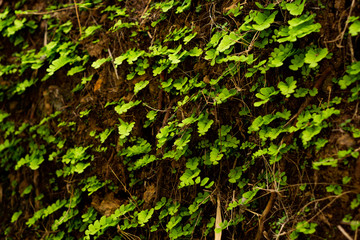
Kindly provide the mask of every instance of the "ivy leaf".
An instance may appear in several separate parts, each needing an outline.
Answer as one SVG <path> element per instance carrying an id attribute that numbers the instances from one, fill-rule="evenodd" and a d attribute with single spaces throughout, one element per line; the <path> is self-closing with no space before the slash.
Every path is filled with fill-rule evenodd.
<path id="1" fill-rule="evenodd" d="M 297 81 L 295 80 L 294 80 L 293 76 L 292 76 L 285 79 L 285 83 L 281 81 L 280 83 L 279 81 L 278 88 L 280 89 L 281 93 L 282 94 L 286 96 L 287 98 L 290 97 L 291 94 L 294 93 L 297 86 L 296 85 Z"/>
<path id="2" fill-rule="evenodd" d="M 321 49 L 323 48 L 315 48 L 317 49 L 311 48 L 306 54 L 304 59 L 305 63 L 308 63 L 310 68 L 314 68 L 314 67 L 318 66 L 318 62 L 319 62 L 324 58 L 327 56 L 328 52 L 327 48 Z"/>

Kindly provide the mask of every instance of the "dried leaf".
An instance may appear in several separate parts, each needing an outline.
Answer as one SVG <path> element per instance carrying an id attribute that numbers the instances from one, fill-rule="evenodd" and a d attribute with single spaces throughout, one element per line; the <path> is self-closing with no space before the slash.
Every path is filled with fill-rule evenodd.
<path id="1" fill-rule="evenodd" d="M 217 232 L 216 229 L 221 229 L 221 226 L 220 225 L 222 221 L 221 213 L 220 196 L 219 194 L 217 197 L 217 209 L 216 213 L 215 228 L 215 240 L 221 240 L 222 232 L 223 231 Z"/>
<path id="2" fill-rule="evenodd" d="M 94 86 L 94 92 L 95 92 L 101 89 L 102 84 L 103 82 L 102 78 L 99 78 L 96 82 Z"/>

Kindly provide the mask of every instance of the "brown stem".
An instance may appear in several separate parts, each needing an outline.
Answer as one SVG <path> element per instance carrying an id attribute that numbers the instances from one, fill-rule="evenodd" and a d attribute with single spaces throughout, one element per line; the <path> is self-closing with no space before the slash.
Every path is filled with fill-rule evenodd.
<path id="1" fill-rule="evenodd" d="M 259 220 L 259 226 L 258 231 L 256 235 L 255 240 L 260 240 L 263 234 L 264 224 L 266 217 L 270 211 L 273 205 L 275 197 L 276 192 L 271 192 L 270 198 Z"/>

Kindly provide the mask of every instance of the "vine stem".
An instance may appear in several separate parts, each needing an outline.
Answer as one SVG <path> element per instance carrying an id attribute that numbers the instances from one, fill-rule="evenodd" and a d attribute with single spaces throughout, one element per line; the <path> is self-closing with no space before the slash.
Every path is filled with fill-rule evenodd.
<path id="1" fill-rule="evenodd" d="M 73 0 L 74 2 L 76 14 L 79 27 L 80 35 L 80 37 L 82 33 L 82 29 L 79 16 L 78 7 L 76 0 Z"/>
<path id="2" fill-rule="evenodd" d="M 271 192 L 270 198 L 259 220 L 259 226 L 258 231 L 256 235 L 255 240 L 260 240 L 262 237 L 264 226 L 264 224 L 266 217 L 270 211 L 273 205 L 276 193 L 275 192 Z"/>

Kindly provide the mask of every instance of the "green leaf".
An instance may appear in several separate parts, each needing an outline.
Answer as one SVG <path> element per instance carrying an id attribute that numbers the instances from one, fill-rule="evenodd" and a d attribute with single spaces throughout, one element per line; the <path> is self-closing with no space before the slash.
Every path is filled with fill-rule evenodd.
<path id="1" fill-rule="evenodd" d="M 194 171 L 198 167 L 200 159 L 196 157 L 188 159 L 187 164 L 186 162 L 186 167 L 189 169 Z"/>
<path id="2" fill-rule="evenodd" d="M 125 103 L 123 102 L 119 104 L 119 105 L 114 108 L 115 111 L 120 115 L 127 112 L 129 109 L 141 103 L 141 100 L 138 100 L 135 102 L 130 101 L 129 103 Z"/>
<path id="3" fill-rule="evenodd" d="M 18 82 L 20 83 L 16 84 L 16 87 L 13 92 L 14 94 L 18 94 L 19 95 L 26 91 L 25 90 L 33 85 L 34 85 L 36 80 L 33 79 L 29 80 L 25 79 L 27 80 L 22 81 L 24 82 Z"/>
<path id="4" fill-rule="evenodd" d="M 34 186 L 30 185 L 26 187 L 21 194 L 21 198 L 22 197 L 25 195 L 30 193 L 33 188 L 33 187 Z"/>
<path id="5" fill-rule="evenodd" d="M 150 208 L 152 209 L 147 209 L 140 212 L 137 217 L 138 217 L 138 222 L 142 228 L 145 224 L 145 223 L 149 222 L 149 221 L 151 218 L 154 212 L 154 208 Z"/>
<path id="6" fill-rule="evenodd" d="M 211 161 L 213 165 L 217 165 L 222 158 L 224 154 L 220 153 L 220 152 L 217 148 L 213 147 L 210 153 L 210 161 Z"/>
<path id="7" fill-rule="evenodd" d="M 143 81 L 136 83 L 134 87 L 134 94 L 136 94 L 143 89 L 149 84 L 149 81 Z"/>
<path id="8" fill-rule="evenodd" d="M 183 12 L 189 8 L 191 4 L 191 0 L 183 0 L 182 3 L 182 5 L 178 7 L 177 6 L 176 14 L 182 13 Z"/>
<path id="9" fill-rule="evenodd" d="M 110 61 L 112 59 L 109 57 L 107 58 L 103 58 L 99 59 L 94 62 L 93 62 L 91 66 L 95 69 L 101 68 L 99 67 L 106 62 Z"/>
<path id="10" fill-rule="evenodd" d="M 173 229 L 182 219 L 183 218 L 179 215 L 175 216 L 172 216 L 166 226 L 166 231 L 169 231 Z"/>
<path id="11" fill-rule="evenodd" d="M 304 9 L 305 4 L 306 0 L 295 0 L 295 1 L 290 3 L 286 3 L 286 8 L 290 13 L 292 15 L 296 16 L 301 15 Z"/>
<path id="12" fill-rule="evenodd" d="M 129 49 L 127 52 L 114 59 L 114 64 L 119 65 L 121 65 L 125 59 L 126 60 L 129 64 L 133 64 L 133 62 L 137 60 L 137 59 L 145 54 L 145 51 L 143 50 Z"/>
<path id="13" fill-rule="evenodd" d="M 112 133 L 113 129 L 105 129 L 105 131 L 103 131 L 103 132 L 99 134 L 101 144 L 102 142 L 103 144 L 111 133 Z"/>
<path id="14" fill-rule="evenodd" d="M 200 56 L 203 52 L 203 50 L 201 48 L 195 47 L 188 52 L 189 56 L 196 57 Z"/>
<path id="15" fill-rule="evenodd" d="M 175 5 L 174 0 L 170 0 L 170 1 L 162 3 L 161 4 L 160 6 L 162 10 L 164 13 L 168 11 Z"/>
<path id="16" fill-rule="evenodd" d="M 86 69 L 82 66 L 76 66 L 72 68 L 67 72 L 67 76 L 72 76 L 77 73 L 84 71 Z"/>
<path id="17" fill-rule="evenodd" d="M 275 4 L 271 3 L 269 4 L 265 7 L 261 4 L 259 2 L 255 2 L 255 5 L 260 9 L 267 10 L 271 10 L 275 9 Z"/>
<path id="18" fill-rule="evenodd" d="M 118 128 L 118 131 L 120 135 L 120 139 L 124 139 L 128 136 L 129 136 L 135 124 L 135 122 L 128 123 L 123 121 L 120 119 L 119 118 L 120 124 Z"/>
<path id="19" fill-rule="evenodd" d="M 70 63 L 74 62 L 74 59 L 65 55 L 61 55 L 59 58 L 53 61 L 52 62 L 50 66 L 46 70 L 50 76 L 52 75 L 58 70 L 67 64 Z"/>
<path id="20" fill-rule="evenodd" d="M 280 83 L 279 81 L 278 87 L 280 90 L 281 94 L 285 95 L 287 98 L 290 97 L 291 94 L 294 93 L 297 86 L 296 85 L 297 81 L 295 80 L 294 79 L 292 75 L 291 77 L 287 77 L 285 80 L 285 83 L 281 81 Z"/>
<path id="21" fill-rule="evenodd" d="M 312 68 L 316 67 L 321 60 L 327 56 L 328 52 L 327 48 L 321 49 L 323 48 L 312 48 L 306 53 L 305 57 L 304 62 L 310 64 L 309 67 Z"/>
<path id="22" fill-rule="evenodd" d="M 350 74 L 351 75 L 358 75 L 360 72 L 360 61 L 359 61 L 352 63 L 349 67 L 348 65 L 346 72 Z"/>
<path id="23" fill-rule="evenodd" d="M 224 102 L 229 98 L 237 94 L 237 90 L 235 89 L 230 89 L 230 92 L 225 86 L 224 88 L 220 90 L 220 91 L 214 99 L 214 105 L 220 104 Z"/>
<path id="24" fill-rule="evenodd" d="M 357 36 L 359 34 L 360 30 L 360 21 L 358 20 L 354 21 L 349 27 L 349 32 L 351 35 L 352 36 Z"/>
<path id="25" fill-rule="evenodd" d="M 252 25 L 253 28 L 258 31 L 262 31 L 270 27 L 271 23 L 273 23 L 278 11 L 274 11 L 271 15 L 270 12 L 271 11 L 265 11 L 264 13 L 258 12 L 256 12 L 256 16 L 254 17 L 254 21 L 257 23 Z"/>
<path id="26" fill-rule="evenodd" d="M 130 28 L 137 25 L 137 23 L 131 22 L 129 22 L 131 23 L 125 22 L 123 24 L 122 19 L 119 19 L 109 30 L 114 32 L 122 28 Z"/>
<path id="27" fill-rule="evenodd" d="M 238 41 L 238 40 L 243 37 L 241 35 L 234 32 L 232 32 L 228 35 L 225 35 L 218 46 L 216 50 L 216 51 L 221 52 L 223 52 L 228 49 Z"/>
<path id="28" fill-rule="evenodd" d="M 193 39 L 197 34 L 197 32 L 195 32 L 185 37 L 183 41 L 185 45 Z"/>
<path id="29" fill-rule="evenodd" d="M 280 27 L 280 30 L 276 32 L 277 38 L 278 36 L 277 42 L 281 43 L 287 41 L 294 42 L 298 39 L 296 38 L 301 38 L 313 32 L 319 32 L 321 27 L 322 26 L 318 23 L 314 24 L 314 19 L 316 15 L 317 14 L 313 14 L 309 15 L 305 14 L 297 18 L 294 18 L 288 21 L 289 25 L 290 26 L 286 26 Z"/>
<path id="30" fill-rule="evenodd" d="M 317 224 L 315 223 L 309 223 L 305 221 L 301 221 L 303 222 L 299 222 L 296 227 L 296 231 L 306 234 L 313 234 L 316 230 L 316 228 Z"/>
<path id="31" fill-rule="evenodd" d="M 302 140 L 304 146 L 306 146 L 306 145 L 313 137 L 317 135 L 321 132 L 322 128 L 321 126 L 312 126 L 304 129 L 300 136 Z"/>
<path id="32" fill-rule="evenodd" d="M 197 168 L 194 170 L 186 169 L 184 173 L 180 178 L 181 183 L 180 181 L 179 188 L 181 188 L 187 186 L 193 185 L 195 184 L 194 179 L 195 178 L 200 174 L 201 170 Z"/>
<path id="33" fill-rule="evenodd" d="M 229 174 L 228 175 L 230 184 L 231 183 L 236 183 L 238 179 L 239 180 L 242 175 L 242 167 L 237 167 L 235 168 L 230 170 Z"/>
<path id="34" fill-rule="evenodd" d="M 209 120 L 208 118 L 208 114 L 206 113 L 207 114 L 202 114 L 199 116 L 198 125 L 197 123 L 199 136 L 202 136 L 206 134 L 206 133 L 210 128 L 214 122 L 213 120 Z"/>
<path id="35" fill-rule="evenodd" d="M 147 119 L 149 119 L 145 122 L 144 127 L 145 128 L 149 126 L 156 118 L 157 114 L 157 112 L 152 110 L 153 111 L 149 111 L 146 116 Z"/>
<path id="36" fill-rule="evenodd" d="M 303 54 L 298 54 L 300 55 L 295 55 L 293 59 L 291 61 L 292 65 L 289 65 L 289 69 L 295 71 L 296 71 L 304 65 L 304 63 L 305 55 Z"/>
<path id="37" fill-rule="evenodd" d="M 103 26 L 99 25 L 96 25 L 98 26 L 92 25 L 94 26 L 89 26 L 89 27 L 85 29 L 83 36 L 82 35 L 81 40 L 90 36 L 94 34 L 96 30 L 100 29 Z"/>
<path id="38" fill-rule="evenodd" d="M 2 123 L 4 119 L 10 116 L 10 114 L 2 111 L 1 109 L 0 111 L 0 123 Z"/>
<path id="39" fill-rule="evenodd" d="M 75 166 L 73 170 L 75 170 L 73 171 L 80 174 L 83 173 L 86 168 L 90 166 L 90 163 L 78 162 Z"/>
<path id="40" fill-rule="evenodd" d="M 22 213 L 21 209 L 20 211 L 14 213 L 11 218 L 11 223 L 13 223 L 18 220 L 19 217 Z"/>
<path id="41" fill-rule="evenodd" d="M 303 97 L 304 97 L 308 94 L 309 90 L 310 89 L 304 88 L 299 88 L 297 89 L 296 90 L 296 91 L 294 95 L 296 98 Z"/>
<path id="42" fill-rule="evenodd" d="M 121 155 L 125 155 L 128 157 L 134 156 L 136 155 L 145 154 L 151 151 L 151 147 L 150 143 L 149 143 L 145 140 L 141 138 L 139 138 L 136 142 L 136 144 L 127 148 L 121 152 Z M 149 158 L 150 157 L 146 158 L 149 159 Z"/>
<path id="43" fill-rule="evenodd" d="M 15 34 L 15 33 L 23 28 L 25 21 L 26 23 L 26 18 L 24 18 L 20 20 L 19 19 L 15 19 L 15 21 L 13 23 L 14 25 L 10 27 L 9 26 L 6 30 L 5 36 L 9 37 Z"/>
<path id="44" fill-rule="evenodd" d="M 135 170 L 139 169 L 157 160 L 156 156 L 152 155 L 145 155 L 145 156 L 137 160 L 132 167 L 131 167 L 128 169 Z M 143 149 L 143 152 L 146 152 L 146 150 L 144 151 Z M 150 148 L 149 150 L 151 150 Z M 150 147 L 151 149 L 151 146 Z"/>
<path id="45" fill-rule="evenodd" d="M 262 99 L 262 101 L 256 102 L 254 104 L 255 107 L 261 106 L 269 101 L 271 96 L 278 94 L 279 91 L 275 91 L 275 88 L 273 87 L 264 87 L 266 88 L 261 88 L 259 94 L 258 92 L 255 96 L 261 99 Z"/>
<path id="46" fill-rule="evenodd" d="M 181 128 L 182 128 L 193 123 L 198 119 L 196 117 L 195 119 L 195 114 L 192 114 L 191 116 L 182 120 L 182 122 L 177 125 Z"/>

